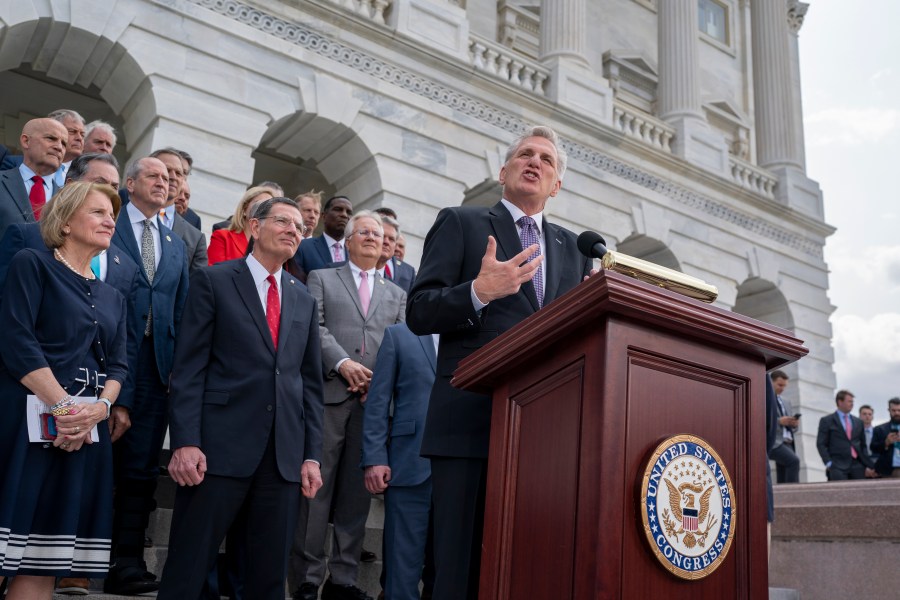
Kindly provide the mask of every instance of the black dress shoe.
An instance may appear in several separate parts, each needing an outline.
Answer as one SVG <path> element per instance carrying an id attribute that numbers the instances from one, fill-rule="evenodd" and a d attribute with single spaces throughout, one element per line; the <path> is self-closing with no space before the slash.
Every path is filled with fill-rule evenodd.
<path id="1" fill-rule="evenodd" d="M 322 593 L 322 600 L 375 600 L 361 589 L 353 585 L 342 585 L 333 583 L 330 579 L 325 582 Z"/>
<path id="2" fill-rule="evenodd" d="M 360 560 L 362 562 L 373 562 L 377 559 L 377 555 L 373 552 L 364 549 L 361 551 Z"/>
<path id="3" fill-rule="evenodd" d="M 152 592 L 159 590 L 159 583 L 155 575 L 145 570 L 138 567 L 126 567 L 118 569 L 114 568 L 110 570 L 108 576 L 104 582 L 104 592 L 111 594 L 131 596 Z"/>
<path id="4" fill-rule="evenodd" d="M 292 595 L 292 600 L 318 600 L 318 587 L 316 584 L 309 582 L 305 582 L 297 588 Z"/>

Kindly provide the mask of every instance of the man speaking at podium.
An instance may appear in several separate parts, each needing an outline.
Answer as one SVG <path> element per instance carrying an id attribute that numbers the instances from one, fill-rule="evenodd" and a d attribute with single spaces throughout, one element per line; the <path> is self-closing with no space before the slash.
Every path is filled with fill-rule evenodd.
<path id="1" fill-rule="evenodd" d="M 431 459 L 434 503 L 436 579 L 434 589 L 434 600 L 477 599 L 479 576 L 491 410 L 491 397 L 453 388 L 449 380 L 460 361 L 580 283 L 590 273 L 592 262 L 578 252 L 575 234 L 543 219 L 547 201 L 559 192 L 567 161 L 556 132 L 547 127 L 533 127 L 510 145 L 498 178 L 503 188 L 503 199 L 492 207 L 457 207 L 442 209 L 426 238 L 421 267 L 410 293 L 406 323 L 416 335 L 440 334 L 436 379 L 431 394 L 421 454 Z"/>

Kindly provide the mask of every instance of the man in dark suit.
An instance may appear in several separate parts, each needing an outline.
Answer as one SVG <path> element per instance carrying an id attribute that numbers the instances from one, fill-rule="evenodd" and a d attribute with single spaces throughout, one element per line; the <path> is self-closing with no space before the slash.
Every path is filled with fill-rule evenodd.
<path id="1" fill-rule="evenodd" d="M 337 196 L 331 198 L 326 202 L 322 219 L 324 231 L 322 235 L 307 239 L 301 244 L 294 259 L 297 264 L 304 272 L 308 274 L 317 269 L 325 268 L 330 264 L 347 260 L 344 242 L 344 229 L 353 213 L 353 207 L 349 199 L 343 196 Z"/>
<path id="2" fill-rule="evenodd" d="M 150 514 L 155 508 L 154 496 L 159 472 L 158 458 L 166 431 L 166 411 L 168 382 L 173 363 L 175 339 L 179 328 L 188 288 L 188 271 L 184 243 L 169 229 L 159 222 L 158 214 L 168 198 L 168 176 L 165 164 L 154 158 L 146 157 L 135 161 L 126 172 L 126 186 L 131 200 L 119 214 L 113 242 L 141 267 L 134 311 L 128 315 L 128 335 L 140 341 L 135 370 L 135 387 L 130 414 L 132 427 L 114 447 L 115 471 L 115 490 L 113 524 L 113 548 L 114 564 L 104 585 L 106 592 L 128 595 L 156 590 L 159 582 L 147 570 L 144 558 L 144 537 Z"/>
<path id="3" fill-rule="evenodd" d="M 315 301 L 281 265 L 293 255 L 301 239 L 302 221 L 296 203 L 283 197 L 266 200 L 250 223 L 255 245 L 251 255 L 194 272 L 182 336 L 179 340 L 171 390 L 171 444 L 174 451 L 168 470 L 180 487 L 176 495 L 168 556 L 158 598 L 175 600 L 197 598 L 230 524 L 238 517 L 246 521 L 247 572 L 244 597 L 263 600 L 284 600 L 284 570 L 302 492 L 304 497 L 313 498 L 321 485 L 323 391 L 318 318 Z"/>
<path id="4" fill-rule="evenodd" d="M 364 600 L 369 597 L 356 586 L 359 563 L 370 500 L 359 465 L 362 441 L 363 406 L 379 348 L 386 328 L 405 319 L 406 294 L 398 287 L 385 281 L 376 273 L 375 266 L 381 254 L 383 232 L 380 218 L 375 213 L 361 212 L 350 219 L 344 232 L 349 261 L 339 268 L 313 270 L 308 279 L 309 290 L 318 303 L 323 372 L 326 372 L 324 445 L 322 465 L 323 489 L 314 500 L 303 501 L 292 554 L 291 583 L 296 589 L 294 596 L 303 600 L 315 600 L 325 577 L 326 563 L 325 546 L 329 514 L 333 512 L 334 541 L 328 567 L 331 576 L 323 588 L 322 600 Z"/>
<path id="5" fill-rule="evenodd" d="M 549 222 L 542 216 L 547 200 L 558 194 L 567 161 L 554 131 L 545 127 L 534 127 L 509 146 L 499 179 L 503 187 L 503 199 L 492 207 L 462 207 L 442 209 L 426 238 L 422 262 L 412 290 L 408 313 L 409 328 L 417 334 L 441 333 L 437 375 L 429 406 L 421 454 L 431 457 L 435 524 L 435 551 L 437 572 L 434 599 L 456 599 L 477 597 L 490 420 L 490 397 L 453 388 L 449 381 L 460 360 L 574 287 L 591 273 L 591 261 L 578 253 L 575 234 Z"/>
<path id="6" fill-rule="evenodd" d="M 873 463 L 863 448 L 865 441 L 862 422 L 850 414 L 854 403 L 854 395 L 846 390 L 839 390 L 836 395 L 837 410 L 833 413 L 820 418 L 817 436 L 817 449 L 825 465 L 827 477 L 831 481 L 854 479 L 861 479 L 874 476 Z"/>
<path id="7" fill-rule="evenodd" d="M 208 266 L 206 238 L 198 229 L 190 225 L 177 211 L 175 207 L 175 201 L 182 193 L 184 184 L 186 180 L 185 169 L 186 164 L 181 156 L 181 152 L 173 148 L 166 148 L 152 152 L 150 156 L 159 160 L 166 166 L 169 178 L 168 195 L 165 212 L 160 214 L 163 224 L 171 229 L 184 242 L 186 247 L 189 270 L 192 271 L 198 268 Z"/>
<path id="8" fill-rule="evenodd" d="M 782 396 L 787 387 L 789 379 L 786 373 L 780 370 L 771 372 L 770 377 L 776 396 L 776 407 L 778 415 L 776 433 L 773 446 L 767 456 L 776 463 L 777 483 L 799 483 L 800 460 L 795 451 L 794 436 L 799 425 L 799 419 L 795 418 L 789 401 Z"/>
<path id="9" fill-rule="evenodd" d="M 900 477 L 900 398 L 891 398 L 888 405 L 890 420 L 874 428 L 871 446 L 872 453 L 878 457 L 874 468 L 878 474 L 885 477 Z"/>
<path id="10" fill-rule="evenodd" d="M 23 162 L 18 167 L 0 171 L 0 236 L 12 223 L 33 223 L 38 219 L 43 206 L 59 188 L 54 181 L 54 175 L 59 168 L 65 155 L 68 136 L 68 132 L 60 121 L 48 118 L 39 118 L 27 122 L 23 128 L 20 138 L 20 145 L 23 151 Z"/>
<path id="11" fill-rule="evenodd" d="M 372 494 L 385 493 L 384 560 L 386 575 L 384 584 L 385 596 L 395 600 L 418 600 L 424 559 L 431 503 L 431 473 L 429 460 L 419 456 L 429 397 L 435 376 L 437 335 L 415 336 L 404 323 L 387 328 L 379 351 L 364 414 L 362 463 L 367 490 Z"/>

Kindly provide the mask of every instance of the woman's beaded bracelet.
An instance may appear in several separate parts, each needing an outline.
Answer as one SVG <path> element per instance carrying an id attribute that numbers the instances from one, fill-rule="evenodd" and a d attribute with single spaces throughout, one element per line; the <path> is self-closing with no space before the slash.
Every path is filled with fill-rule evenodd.
<path id="1" fill-rule="evenodd" d="M 57 416 L 61 416 L 65 415 L 69 413 L 69 409 L 76 404 L 75 400 L 69 395 L 67 394 L 62 400 L 55 404 L 50 407 L 50 411 L 52 415 Z"/>

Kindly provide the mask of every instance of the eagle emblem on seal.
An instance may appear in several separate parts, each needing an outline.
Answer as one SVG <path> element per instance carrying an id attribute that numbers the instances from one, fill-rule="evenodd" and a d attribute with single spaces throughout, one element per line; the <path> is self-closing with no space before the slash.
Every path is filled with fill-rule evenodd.
<path id="1" fill-rule="evenodd" d="M 651 551 L 664 568 L 681 579 L 696 580 L 707 576 L 717 569 L 727 555 L 734 535 L 736 513 L 734 489 L 724 462 L 710 444 L 697 436 L 682 434 L 670 437 L 658 445 L 646 464 L 642 480 L 639 508 L 645 536 Z"/>
<path id="2" fill-rule="evenodd" d="M 705 490 L 699 482 L 686 482 L 676 487 L 669 478 L 664 480 L 669 490 L 669 509 L 664 509 L 663 513 L 665 530 L 668 536 L 676 540 L 683 534 L 682 542 L 687 548 L 704 547 L 706 543 L 706 539 L 710 531 L 717 523 L 716 517 L 709 514 L 710 497 L 716 486 L 709 485 Z M 704 525 L 708 518 L 710 523 Z"/>

